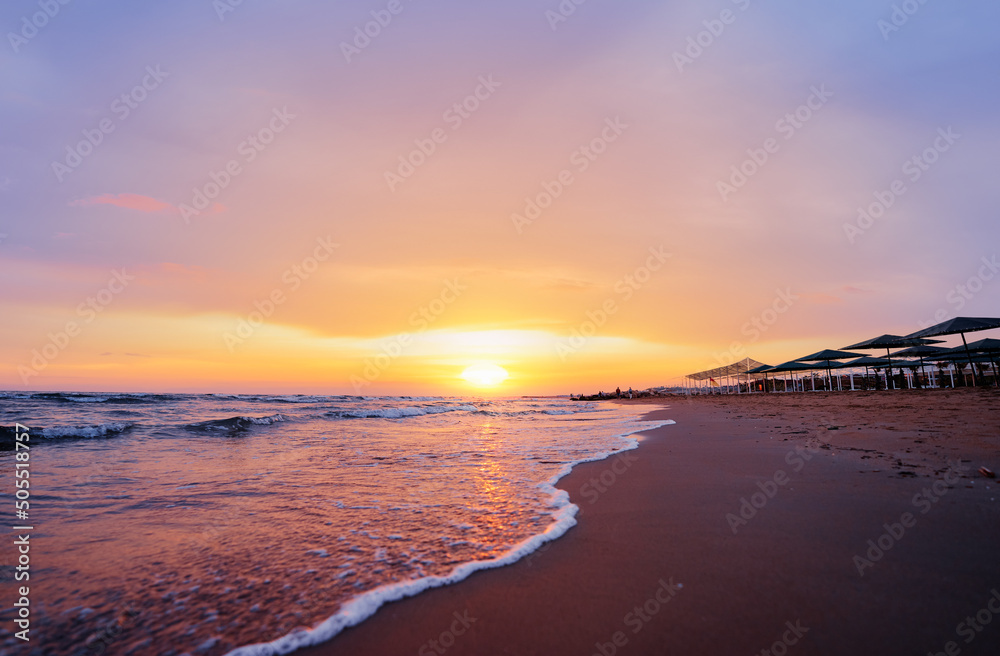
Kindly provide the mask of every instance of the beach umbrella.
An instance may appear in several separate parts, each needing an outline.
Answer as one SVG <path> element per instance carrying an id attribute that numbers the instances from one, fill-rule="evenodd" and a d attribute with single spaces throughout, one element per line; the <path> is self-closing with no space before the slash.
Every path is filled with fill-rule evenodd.
<path id="1" fill-rule="evenodd" d="M 842 363 L 838 366 L 842 368 L 848 368 L 864 366 L 866 370 L 866 382 L 869 375 L 869 367 L 886 367 L 891 365 L 891 361 L 885 358 L 882 358 L 870 356 L 865 356 L 852 361 Z"/>
<path id="2" fill-rule="evenodd" d="M 936 343 L 940 343 L 940 340 L 932 340 L 919 337 L 886 334 L 853 345 L 842 347 L 846 350 L 857 349 L 876 349 L 885 348 L 888 361 L 889 359 L 888 368 L 889 379 L 891 380 L 892 374 L 892 364 L 891 360 L 890 349 L 904 347 L 924 345 Z"/>
<path id="3" fill-rule="evenodd" d="M 901 374 L 904 369 L 912 369 L 915 377 L 917 370 L 923 366 L 923 362 L 920 360 L 894 360 L 894 364 Z"/>
<path id="4" fill-rule="evenodd" d="M 1000 353 L 1000 339 L 988 338 L 950 349 L 939 349 L 940 354 L 964 354 L 968 352 L 975 354 L 983 354 Z"/>
<path id="5" fill-rule="evenodd" d="M 921 370 L 923 370 L 925 356 L 940 355 L 950 349 L 925 344 L 911 347 L 896 352 L 891 355 L 896 356 L 906 356 L 911 357 L 915 356 L 919 357 Z"/>
<path id="6" fill-rule="evenodd" d="M 862 354 L 838 350 L 834 350 L 826 349 L 808 356 L 797 358 L 796 361 L 818 361 L 825 362 L 828 373 L 828 378 L 832 390 L 832 372 L 831 361 L 862 357 Z"/>
<path id="7" fill-rule="evenodd" d="M 797 360 L 795 361 L 791 361 L 777 365 L 771 368 L 770 371 L 775 372 L 796 371 L 815 370 L 823 368 L 819 365 L 811 364 Z"/>
<path id="8" fill-rule="evenodd" d="M 881 357 L 871 356 L 864 356 L 855 360 L 843 363 L 839 366 L 846 368 L 848 367 L 865 366 L 871 366 L 886 367 L 890 362 L 890 360 Z"/>
<path id="9" fill-rule="evenodd" d="M 1000 318 L 968 317 L 957 317 L 905 336 L 909 338 L 921 338 L 957 334 L 961 335 L 968 361 L 973 370 L 973 383 L 976 384 L 976 374 L 971 355 L 965 336 L 966 333 L 992 329 L 1000 327 Z"/>
<path id="10" fill-rule="evenodd" d="M 963 359 L 968 361 L 985 362 L 994 366 L 994 384 L 1000 387 L 1000 378 L 997 374 L 997 361 L 1000 354 L 1000 339 L 987 338 L 950 349 L 942 349 L 938 355 L 943 359 L 954 360 Z"/>
<path id="11" fill-rule="evenodd" d="M 893 357 L 901 356 L 910 357 L 916 356 L 921 358 L 928 356 L 941 354 L 950 351 L 951 349 L 945 347 L 941 347 L 928 345 L 920 345 L 918 346 L 914 346 L 892 353 Z"/>
<path id="12" fill-rule="evenodd" d="M 980 354 L 972 353 L 971 355 L 964 353 L 964 347 L 956 347 L 958 352 L 952 353 L 945 353 L 940 355 L 927 357 L 928 360 L 939 363 L 947 363 L 955 365 L 957 370 L 961 370 L 961 367 L 967 364 L 971 365 L 976 364 L 991 364 L 996 370 L 997 364 L 997 355 L 985 353 Z"/>
<path id="13" fill-rule="evenodd" d="M 809 364 L 805 362 L 797 361 L 791 361 L 774 366 L 770 370 L 771 372 L 776 373 L 783 372 L 810 371 L 820 369 L 821 367 L 817 365 Z"/>
<path id="14" fill-rule="evenodd" d="M 774 368 L 770 365 L 763 364 L 759 366 L 754 368 L 747 371 L 748 377 L 752 374 L 757 374 L 764 373 L 764 391 L 767 392 L 767 372 Z"/>

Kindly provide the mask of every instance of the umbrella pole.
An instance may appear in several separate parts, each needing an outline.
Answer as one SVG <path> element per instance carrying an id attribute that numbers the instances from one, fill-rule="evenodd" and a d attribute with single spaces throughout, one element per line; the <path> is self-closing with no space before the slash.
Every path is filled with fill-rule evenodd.
<path id="1" fill-rule="evenodd" d="M 889 365 L 887 370 L 886 385 L 887 390 L 894 389 L 894 381 L 892 381 L 892 365 L 890 351 L 890 349 L 887 345 L 887 358 Z M 892 384 L 892 387 L 889 386 Z"/>
<path id="2" fill-rule="evenodd" d="M 975 367 L 973 363 L 966 339 L 964 333 L 961 333 L 962 340 L 969 363 L 972 370 L 973 386 L 977 386 L 977 376 Z"/>

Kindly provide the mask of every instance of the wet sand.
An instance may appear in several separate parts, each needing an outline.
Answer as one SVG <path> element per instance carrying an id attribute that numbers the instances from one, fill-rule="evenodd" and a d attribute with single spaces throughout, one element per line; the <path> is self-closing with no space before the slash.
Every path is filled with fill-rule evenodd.
<path id="1" fill-rule="evenodd" d="M 782 394 L 684 398 L 650 403 L 653 418 L 671 418 L 678 423 L 650 432 L 635 452 L 579 466 L 559 484 L 581 508 L 578 525 L 544 549 L 508 567 L 476 573 L 466 581 L 384 606 L 376 615 L 325 644 L 296 654 L 581 654 L 760 654 L 766 649 L 775 654 L 998 654 L 1000 647 L 1000 511 L 998 481 L 977 473 L 979 466 L 1000 472 L 1000 394 L 995 390 L 963 390 Z"/>

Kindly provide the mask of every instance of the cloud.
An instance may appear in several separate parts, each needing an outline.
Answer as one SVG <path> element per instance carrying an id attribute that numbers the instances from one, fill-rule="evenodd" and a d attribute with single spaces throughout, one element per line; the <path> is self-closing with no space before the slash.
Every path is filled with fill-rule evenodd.
<path id="1" fill-rule="evenodd" d="M 158 265 L 160 270 L 172 277 L 183 277 L 203 282 L 207 282 L 209 278 L 209 270 L 204 267 L 196 265 L 187 265 L 171 262 L 163 262 Z"/>
<path id="2" fill-rule="evenodd" d="M 176 212 L 177 208 L 171 204 L 143 195 L 127 193 L 120 194 L 105 194 L 98 196 L 76 200 L 69 204 L 73 206 L 112 205 L 147 213 L 170 212 Z"/>
<path id="3" fill-rule="evenodd" d="M 815 304 L 821 305 L 842 304 L 844 300 L 837 296 L 821 292 L 817 293 L 804 293 L 800 294 L 802 297 Z"/>
<path id="4" fill-rule="evenodd" d="M 200 215 L 211 215 L 220 214 L 228 211 L 228 207 L 218 202 L 214 202 L 212 206 L 205 210 L 201 210 Z"/>

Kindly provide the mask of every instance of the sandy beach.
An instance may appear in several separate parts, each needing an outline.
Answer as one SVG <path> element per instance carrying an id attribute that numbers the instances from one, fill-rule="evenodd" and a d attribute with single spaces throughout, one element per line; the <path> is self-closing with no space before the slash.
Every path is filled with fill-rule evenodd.
<path id="1" fill-rule="evenodd" d="M 385 606 L 372 618 L 305 654 L 734 654 L 996 654 L 1000 643 L 1000 489 L 977 469 L 1000 471 L 1000 395 L 993 389 L 685 397 L 650 403 L 651 416 L 678 422 L 645 435 L 638 450 L 578 467 L 559 484 L 581 508 L 576 527 L 541 551 L 510 566 L 477 573 L 464 581 Z"/>

